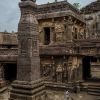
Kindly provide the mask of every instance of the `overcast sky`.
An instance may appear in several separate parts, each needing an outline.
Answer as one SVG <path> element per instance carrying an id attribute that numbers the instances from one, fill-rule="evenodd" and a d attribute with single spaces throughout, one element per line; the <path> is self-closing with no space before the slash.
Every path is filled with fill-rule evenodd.
<path id="1" fill-rule="evenodd" d="M 0 32 L 3 31 L 7 30 L 9 32 L 13 31 L 17 31 L 17 27 L 20 15 L 18 4 L 18 2 L 21 0 L 1 0 L 0 3 Z M 73 3 L 77 3 L 77 2 L 81 4 L 82 7 L 90 3 L 90 2 L 97 1 L 95 0 L 68 0 L 68 2 L 69 2 L 73 4 Z M 56 0 L 37 0 L 37 4 L 41 4 L 49 2 L 53 2 Z M 59 0 L 57 1 L 61 1 L 63 0 Z"/>

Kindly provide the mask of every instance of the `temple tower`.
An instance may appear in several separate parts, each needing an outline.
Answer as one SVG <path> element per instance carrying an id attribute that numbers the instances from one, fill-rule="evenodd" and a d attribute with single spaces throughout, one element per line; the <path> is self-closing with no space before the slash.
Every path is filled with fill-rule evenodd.
<path id="1" fill-rule="evenodd" d="M 17 71 L 17 80 L 13 82 L 12 87 L 12 88 L 10 95 L 10 99 L 8 100 L 45 100 L 45 87 L 43 83 L 43 79 L 40 78 L 40 65 L 39 48 L 38 30 L 38 23 L 35 16 L 36 4 L 35 5 L 36 0 L 21 0 L 21 3 L 20 1 L 19 5 L 21 12 L 21 16 L 20 21 L 18 27 L 18 54 Z"/>

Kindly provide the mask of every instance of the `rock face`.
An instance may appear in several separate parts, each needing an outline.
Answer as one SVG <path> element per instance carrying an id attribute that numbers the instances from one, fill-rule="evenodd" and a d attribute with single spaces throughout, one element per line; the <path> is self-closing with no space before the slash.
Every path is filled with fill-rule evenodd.
<path id="1" fill-rule="evenodd" d="M 100 0 L 97 0 L 93 2 L 86 6 L 87 7 L 82 8 L 81 12 L 85 12 L 83 13 L 88 14 L 94 13 L 100 11 Z"/>
<path id="2" fill-rule="evenodd" d="M 45 93 L 44 88 L 43 81 L 44 80 L 40 79 L 40 60 L 39 53 L 38 36 L 38 23 L 34 15 L 34 10 L 36 6 L 35 1 L 29 0 L 20 0 L 23 1 L 19 4 L 21 11 L 21 16 L 20 21 L 18 27 L 18 58 L 17 75 L 17 80 L 12 84 L 12 88 L 9 100 L 16 100 L 14 99 L 23 100 L 45 100 Z"/>
<path id="3" fill-rule="evenodd" d="M 81 9 L 82 14 L 83 13 L 86 20 L 86 25 L 87 23 L 86 27 L 87 25 L 87 31 L 89 34 L 91 39 L 94 38 L 100 38 L 100 34 L 99 36 L 100 30 L 100 0 L 97 0 L 93 2 Z"/>

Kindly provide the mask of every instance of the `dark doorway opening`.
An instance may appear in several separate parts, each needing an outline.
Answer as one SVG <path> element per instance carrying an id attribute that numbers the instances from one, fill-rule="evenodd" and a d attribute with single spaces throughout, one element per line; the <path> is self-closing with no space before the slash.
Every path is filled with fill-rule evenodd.
<path id="1" fill-rule="evenodd" d="M 91 57 L 87 56 L 83 58 L 83 65 L 82 63 L 83 69 L 83 79 L 86 80 L 90 79 L 91 77 L 91 68 L 90 70 L 91 62 Z"/>
<path id="2" fill-rule="evenodd" d="M 4 77 L 6 81 L 11 82 L 15 80 L 16 80 L 17 74 L 17 64 L 9 64 L 9 63 L 5 65 L 4 68 Z"/>
<path id="3" fill-rule="evenodd" d="M 91 80 L 92 78 L 91 71 L 91 67 L 92 69 L 91 63 L 96 62 L 97 62 L 97 58 L 92 56 L 87 56 L 83 58 L 83 79 L 86 80 Z"/>
<path id="4" fill-rule="evenodd" d="M 49 27 L 45 27 L 44 30 L 44 43 L 45 45 L 49 45 L 50 43 L 50 28 Z"/>

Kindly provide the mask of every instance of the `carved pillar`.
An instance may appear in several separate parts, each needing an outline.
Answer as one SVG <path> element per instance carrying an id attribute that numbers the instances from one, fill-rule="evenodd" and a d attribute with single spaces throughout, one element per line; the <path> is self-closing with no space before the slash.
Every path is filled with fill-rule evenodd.
<path id="1" fill-rule="evenodd" d="M 52 27 L 50 29 L 50 44 L 53 44 L 55 41 L 55 37 L 56 39 L 55 34 L 55 26 L 54 19 L 52 19 Z"/>
<path id="2" fill-rule="evenodd" d="M 63 21 L 64 27 L 64 34 L 63 39 L 65 43 L 67 39 L 68 27 L 68 23 L 65 17 L 64 18 L 64 23 Z"/>
<path id="3" fill-rule="evenodd" d="M 55 41 L 55 32 L 54 27 L 51 27 L 50 32 L 51 36 L 50 37 L 50 44 L 53 44 Z"/>
<path id="4" fill-rule="evenodd" d="M 66 41 L 68 42 L 71 42 L 73 38 L 72 34 L 72 30 L 73 22 L 71 16 L 68 18 L 67 24 L 68 23 L 67 28 L 67 32 L 66 39 L 67 37 Z"/>
<path id="5" fill-rule="evenodd" d="M 42 28 L 41 37 L 41 41 L 44 46 L 45 40 L 44 34 L 45 36 L 44 28 Z"/>
<path id="6" fill-rule="evenodd" d="M 39 44 L 40 46 L 44 44 L 44 35 L 43 31 L 44 33 L 43 29 L 44 28 L 42 28 L 39 33 L 40 44 L 39 42 Z"/>
<path id="7" fill-rule="evenodd" d="M 35 17 L 35 12 L 36 6 L 35 1 L 37 0 L 21 0 L 20 4 L 19 4 L 21 11 L 21 16 L 20 21 L 18 27 L 18 54 L 17 71 L 17 80 L 13 82 L 12 87 L 12 89 L 10 93 L 10 99 L 8 100 L 45 100 L 45 92 L 44 88 L 45 88 L 43 80 L 40 77 L 40 65 L 39 48 L 38 30 L 38 23 Z"/>
<path id="8" fill-rule="evenodd" d="M 68 59 L 68 82 L 71 82 L 72 72 L 72 70 L 70 69 L 72 69 L 73 57 L 70 56 Z"/>
<path id="9" fill-rule="evenodd" d="M 82 58 L 78 56 L 77 56 L 73 58 L 73 64 L 74 74 L 73 72 L 74 80 L 73 78 L 74 82 L 81 81 L 82 81 Z"/>
<path id="10" fill-rule="evenodd" d="M 69 57 L 68 62 L 68 81 L 71 82 L 76 82 L 82 80 L 81 77 L 82 79 L 82 66 L 81 59 L 76 56 L 71 56 L 73 57 Z"/>
<path id="11" fill-rule="evenodd" d="M 56 68 L 55 63 L 55 59 L 52 55 L 52 81 L 55 82 L 56 80 Z"/>
<path id="12" fill-rule="evenodd" d="M 82 57 L 76 57 L 78 58 L 77 69 L 77 76 L 76 74 L 77 78 L 77 81 L 82 81 L 83 70 L 82 69 Z"/>

